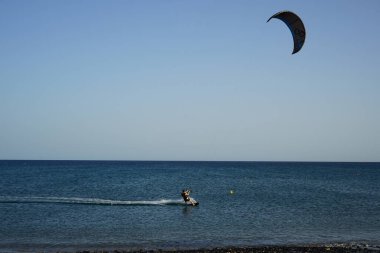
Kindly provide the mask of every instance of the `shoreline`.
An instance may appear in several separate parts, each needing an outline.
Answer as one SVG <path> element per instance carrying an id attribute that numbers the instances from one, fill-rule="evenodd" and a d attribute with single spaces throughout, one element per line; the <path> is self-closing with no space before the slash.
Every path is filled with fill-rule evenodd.
<path id="1" fill-rule="evenodd" d="M 352 253 L 380 253 L 380 248 L 362 248 L 340 247 L 333 247 L 311 246 L 310 247 L 304 246 L 269 246 L 267 247 L 243 247 L 239 248 L 231 247 L 222 248 L 204 249 L 180 250 L 140 250 L 136 251 L 120 250 L 113 250 L 109 251 L 105 250 L 86 251 L 78 251 L 75 253 L 175 253 L 173 252 L 182 253 L 195 253 L 199 252 L 208 253 L 280 253 L 284 252 L 299 253 Z"/>
<path id="2" fill-rule="evenodd" d="M 18 252 L 31 253 L 35 252 L 54 253 L 52 252 L 59 253 L 172 253 L 176 252 L 181 253 L 195 253 L 199 252 L 208 253 L 283 253 L 287 252 L 296 253 L 317 253 L 321 252 L 326 253 L 349 253 L 353 252 L 368 253 L 380 253 L 380 244 L 373 245 L 365 243 L 328 243 L 326 244 L 300 244 L 278 245 L 262 245 L 240 246 L 232 246 L 189 248 L 180 247 L 162 248 L 153 248 L 143 247 L 139 248 L 135 247 L 131 248 L 123 245 L 106 247 L 92 245 L 88 245 L 87 247 L 76 246 L 59 248 L 60 247 L 37 247 L 35 248 L 31 245 L 22 249 L 18 248 L 0 248 L 0 253 L 14 253 Z"/>
<path id="3" fill-rule="evenodd" d="M 170 250 L 163 250 L 159 249 L 153 250 L 122 250 L 118 249 L 112 250 L 92 250 L 76 251 L 76 253 L 171 253 L 175 252 L 180 253 L 195 253 L 199 252 L 208 253 L 283 253 L 287 252 L 296 253 L 318 253 L 322 252 L 327 253 L 367 253 L 380 253 L 380 246 L 325 246 L 256 246 L 251 247 L 219 247 L 208 249 L 210 248 L 190 249 L 186 250 L 182 249 L 178 250 L 174 249 Z"/>
<path id="4" fill-rule="evenodd" d="M 294 245 L 269 245 L 247 246 L 231 246 L 207 248 L 198 248 L 186 249 L 182 248 L 178 249 L 173 248 L 171 249 L 141 249 L 137 250 L 125 249 L 119 249 L 107 250 L 103 249 L 75 251 L 77 253 L 171 253 L 175 252 L 182 253 L 195 253 L 199 252 L 210 253 L 281 253 L 285 252 L 298 253 L 320 253 L 318 252 L 333 253 L 358 252 L 363 253 L 380 253 L 380 245 L 371 245 L 363 243 L 353 244 L 336 243 L 332 244 L 316 244 Z"/>

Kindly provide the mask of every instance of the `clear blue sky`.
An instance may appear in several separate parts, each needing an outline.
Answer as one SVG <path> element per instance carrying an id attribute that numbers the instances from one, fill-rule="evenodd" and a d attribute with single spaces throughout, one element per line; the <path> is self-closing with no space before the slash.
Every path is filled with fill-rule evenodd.
<path id="1" fill-rule="evenodd" d="M 0 159 L 101 159 L 124 160 L 192 160 L 349 161 L 380 161 L 380 18 L 380 0 L 293 1 L 273 0 L 196 0 L 74 1 L 0 0 Z M 304 48 L 293 56 L 291 35 L 285 24 L 278 20 L 265 21 L 273 14 L 282 10 L 291 10 L 302 18 L 308 31 Z"/>

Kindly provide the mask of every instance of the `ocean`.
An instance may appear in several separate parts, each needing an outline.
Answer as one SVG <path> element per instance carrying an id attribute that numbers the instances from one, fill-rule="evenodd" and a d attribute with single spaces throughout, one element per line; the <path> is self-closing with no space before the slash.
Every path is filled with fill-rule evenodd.
<path id="1" fill-rule="evenodd" d="M 293 162 L 177 162 L 155 161 L 14 161 L 0 161 L 0 252 L 44 252 L 113 249 L 139 250 L 162 249 L 192 249 L 234 246 L 293 245 L 339 243 L 359 243 L 380 244 L 380 163 L 315 163 Z M 180 195 L 183 188 L 191 188 L 191 197 L 200 202 L 199 206 L 185 206 Z"/>

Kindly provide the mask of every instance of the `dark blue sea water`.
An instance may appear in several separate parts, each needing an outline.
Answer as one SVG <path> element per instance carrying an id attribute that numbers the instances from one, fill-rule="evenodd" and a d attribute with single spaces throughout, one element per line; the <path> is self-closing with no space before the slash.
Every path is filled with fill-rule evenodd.
<path id="1" fill-rule="evenodd" d="M 316 163 L 268 162 L 195 162 L 71 161 L 0 161 L 0 251 L 74 251 L 82 249 L 174 249 L 230 246 L 241 246 L 350 242 L 380 244 L 380 163 Z M 181 188 L 191 188 L 193 197 L 201 203 L 198 207 L 183 206 L 180 195 Z"/>

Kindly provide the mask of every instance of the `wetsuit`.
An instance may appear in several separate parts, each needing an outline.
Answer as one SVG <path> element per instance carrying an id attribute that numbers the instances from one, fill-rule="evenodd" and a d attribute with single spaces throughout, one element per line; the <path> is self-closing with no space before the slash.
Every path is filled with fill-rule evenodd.
<path id="1" fill-rule="evenodd" d="M 181 195 L 183 198 L 185 202 L 191 201 L 190 200 L 190 198 L 188 194 L 186 193 L 188 192 L 182 192 Z"/>

